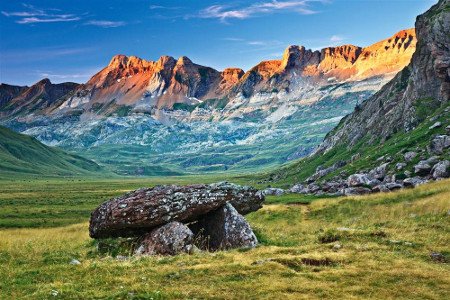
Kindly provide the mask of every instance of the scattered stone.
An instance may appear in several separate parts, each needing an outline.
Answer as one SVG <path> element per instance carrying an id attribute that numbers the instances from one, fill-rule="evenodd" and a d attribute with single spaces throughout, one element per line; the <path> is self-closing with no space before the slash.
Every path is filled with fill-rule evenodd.
<path id="1" fill-rule="evenodd" d="M 50 293 L 51 295 L 55 297 L 58 296 L 59 292 L 57 290 L 53 290 L 53 288 Z"/>
<path id="2" fill-rule="evenodd" d="M 70 262 L 71 265 L 81 265 L 81 262 L 80 261 L 76 259 L 72 259 Z"/>
<path id="3" fill-rule="evenodd" d="M 403 185 L 406 187 L 415 187 L 426 182 L 427 181 L 419 177 L 413 177 L 411 178 L 407 178 L 403 180 Z"/>
<path id="4" fill-rule="evenodd" d="M 432 166 L 425 160 L 423 160 L 414 166 L 414 173 L 418 175 L 423 176 L 429 175 L 432 169 Z"/>
<path id="5" fill-rule="evenodd" d="M 184 224 L 177 222 L 171 222 L 155 229 L 143 236 L 143 237 L 135 251 L 135 255 L 176 255 L 182 253 L 190 253 L 195 246 L 193 245 L 194 235 L 190 229 Z"/>
<path id="6" fill-rule="evenodd" d="M 333 245 L 332 250 L 336 252 L 340 250 L 342 247 L 343 246 L 339 243 L 337 243 Z"/>
<path id="7" fill-rule="evenodd" d="M 283 189 L 279 188 L 268 188 L 264 190 L 261 192 L 265 195 L 268 195 L 279 196 L 283 195 L 286 192 Z"/>
<path id="8" fill-rule="evenodd" d="M 404 157 L 405 161 L 410 162 L 417 156 L 417 152 L 409 151 L 411 152 L 406 152 L 404 155 Z"/>
<path id="9" fill-rule="evenodd" d="M 448 262 L 447 261 L 446 256 L 439 252 L 431 252 L 430 255 L 431 259 L 437 262 L 444 263 Z"/>
<path id="10" fill-rule="evenodd" d="M 450 147 L 450 136 L 446 135 L 436 135 L 432 140 L 428 148 L 428 152 L 432 154 L 436 154 L 439 155 L 443 154 L 444 150 Z"/>
<path id="11" fill-rule="evenodd" d="M 235 248 L 254 248 L 258 243 L 257 239 L 250 226 L 246 220 L 237 211 L 229 202 L 226 205 L 206 215 L 195 223 L 191 227 L 195 234 L 203 237 L 206 241 L 205 246 L 206 249 L 214 251 Z"/>
<path id="12" fill-rule="evenodd" d="M 346 188 L 343 190 L 343 194 L 348 196 L 353 195 L 360 195 L 367 194 L 371 193 L 371 189 L 363 187 L 352 187 L 350 188 Z"/>
<path id="13" fill-rule="evenodd" d="M 407 166 L 407 164 L 405 163 L 397 163 L 396 166 L 397 171 L 398 170 L 402 170 L 403 168 Z"/>
<path id="14" fill-rule="evenodd" d="M 352 155 L 351 160 L 351 162 L 353 162 L 357 160 L 361 157 L 361 154 L 359 153 Z"/>
<path id="15" fill-rule="evenodd" d="M 290 188 L 289 191 L 291 193 L 298 193 L 302 194 L 305 193 L 305 186 L 301 184 L 296 184 Z"/>
<path id="16" fill-rule="evenodd" d="M 439 122 L 436 122 L 428 128 L 431 129 L 429 130 L 436 128 L 438 128 L 442 126 L 442 123 L 438 121 Z"/>
<path id="17" fill-rule="evenodd" d="M 436 179 L 446 178 L 450 176 L 450 163 L 448 160 L 444 160 L 444 161 L 439 162 L 433 166 L 432 171 L 431 169 L 432 176 L 435 180 Z"/>
<path id="18" fill-rule="evenodd" d="M 445 129 L 448 134 L 450 134 L 450 125 L 448 125 Z"/>
<path id="19" fill-rule="evenodd" d="M 350 187 L 357 187 L 367 185 L 370 183 L 370 180 L 366 174 L 353 174 L 348 177 L 347 182 Z"/>
<path id="20" fill-rule="evenodd" d="M 379 180 L 383 180 L 386 175 L 386 174 L 388 163 L 385 163 L 375 168 L 369 172 L 369 177 L 372 177 Z"/>
<path id="21" fill-rule="evenodd" d="M 100 205 L 91 215 L 89 231 L 91 237 L 95 238 L 137 236 L 147 233 L 152 229 L 172 221 L 182 221 L 187 222 L 195 220 L 199 217 L 224 205 L 229 201 L 239 213 L 244 214 L 260 209 L 264 200 L 264 195 L 251 187 L 244 187 L 225 182 L 215 184 L 180 186 L 172 185 L 141 189 L 128 193 L 121 197 L 115 198 Z"/>

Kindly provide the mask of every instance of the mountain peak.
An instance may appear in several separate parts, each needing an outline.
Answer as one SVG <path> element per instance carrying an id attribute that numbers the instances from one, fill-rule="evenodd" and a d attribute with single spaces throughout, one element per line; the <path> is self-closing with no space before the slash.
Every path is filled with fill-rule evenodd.
<path id="1" fill-rule="evenodd" d="M 52 84 L 50 80 L 51 79 L 45 78 L 39 81 L 34 85 L 39 86 L 43 86 L 50 85 Z"/>
<path id="2" fill-rule="evenodd" d="M 190 65 L 194 63 L 189 59 L 189 58 L 185 56 L 182 56 L 178 59 L 177 64 L 180 65 Z"/>

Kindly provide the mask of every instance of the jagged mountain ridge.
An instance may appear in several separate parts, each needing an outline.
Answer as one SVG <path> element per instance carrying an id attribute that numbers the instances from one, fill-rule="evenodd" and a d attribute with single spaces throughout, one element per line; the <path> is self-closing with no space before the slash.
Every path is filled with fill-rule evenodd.
<path id="1" fill-rule="evenodd" d="M 88 110 L 94 105 L 113 103 L 118 106 L 125 105 L 147 110 L 154 108 L 172 108 L 175 103 L 194 104 L 210 99 L 227 99 L 248 98 L 259 93 L 288 93 L 298 89 L 295 83 L 301 81 L 324 84 L 335 82 L 363 80 L 372 77 L 381 76 L 401 70 L 409 61 L 415 49 L 415 29 L 401 30 L 392 37 L 365 48 L 351 45 L 324 48 L 320 51 L 307 50 L 304 46 L 288 46 L 281 60 L 264 61 L 246 72 L 238 68 L 228 68 L 221 72 L 209 67 L 196 64 L 186 57 L 181 57 L 177 60 L 169 56 L 162 56 L 156 61 L 149 61 L 133 56 L 118 55 L 112 58 L 108 66 L 93 76 L 87 83 L 79 85 L 67 83 L 57 85 L 49 91 L 50 83 L 46 78 L 29 88 L 8 92 L 5 87 L 0 88 L 0 92 L 4 106 L 2 110 L 14 114 L 39 110 L 45 113 L 67 111 L 81 108 Z"/>

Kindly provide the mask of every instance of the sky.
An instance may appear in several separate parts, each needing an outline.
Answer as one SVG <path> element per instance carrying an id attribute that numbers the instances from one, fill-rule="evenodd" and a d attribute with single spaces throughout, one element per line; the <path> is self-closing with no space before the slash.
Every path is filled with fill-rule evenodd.
<path id="1" fill-rule="evenodd" d="M 247 70 L 262 60 L 279 59 L 287 45 L 301 45 L 313 49 L 346 44 L 366 46 L 389 37 L 402 29 L 414 27 L 415 18 L 438 0 L 250 0 L 222 1 L 196 0 L 51 0 L 0 0 L 0 82 L 18 85 L 30 85 L 44 78 L 48 78 L 53 82 L 85 82 L 93 75 L 107 65 L 112 57 L 117 54 L 133 55 L 149 60 L 156 60 L 162 55 L 170 55 L 174 57 L 187 56 L 196 63 L 209 66 L 221 70 L 227 67 L 238 67 Z"/>

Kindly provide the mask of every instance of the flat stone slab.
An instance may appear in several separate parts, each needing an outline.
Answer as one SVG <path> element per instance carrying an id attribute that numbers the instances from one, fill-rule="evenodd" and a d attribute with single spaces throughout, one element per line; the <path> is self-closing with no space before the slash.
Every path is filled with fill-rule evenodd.
<path id="1" fill-rule="evenodd" d="M 202 184 L 183 186 L 170 185 L 139 189 L 108 201 L 100 205 L 91 215 L 89 230 L 91 238 L 139 236 L 149 232 L 154 228 L 173 221 L 188 222 L 196 220 L 201 216 L 222 206 L 228 202 L 241 214 L 246 214 L 260 209 L 264 200 L 264 194 L 251 187 L 237 185 L 225 182 L 206 185 Z"/>

